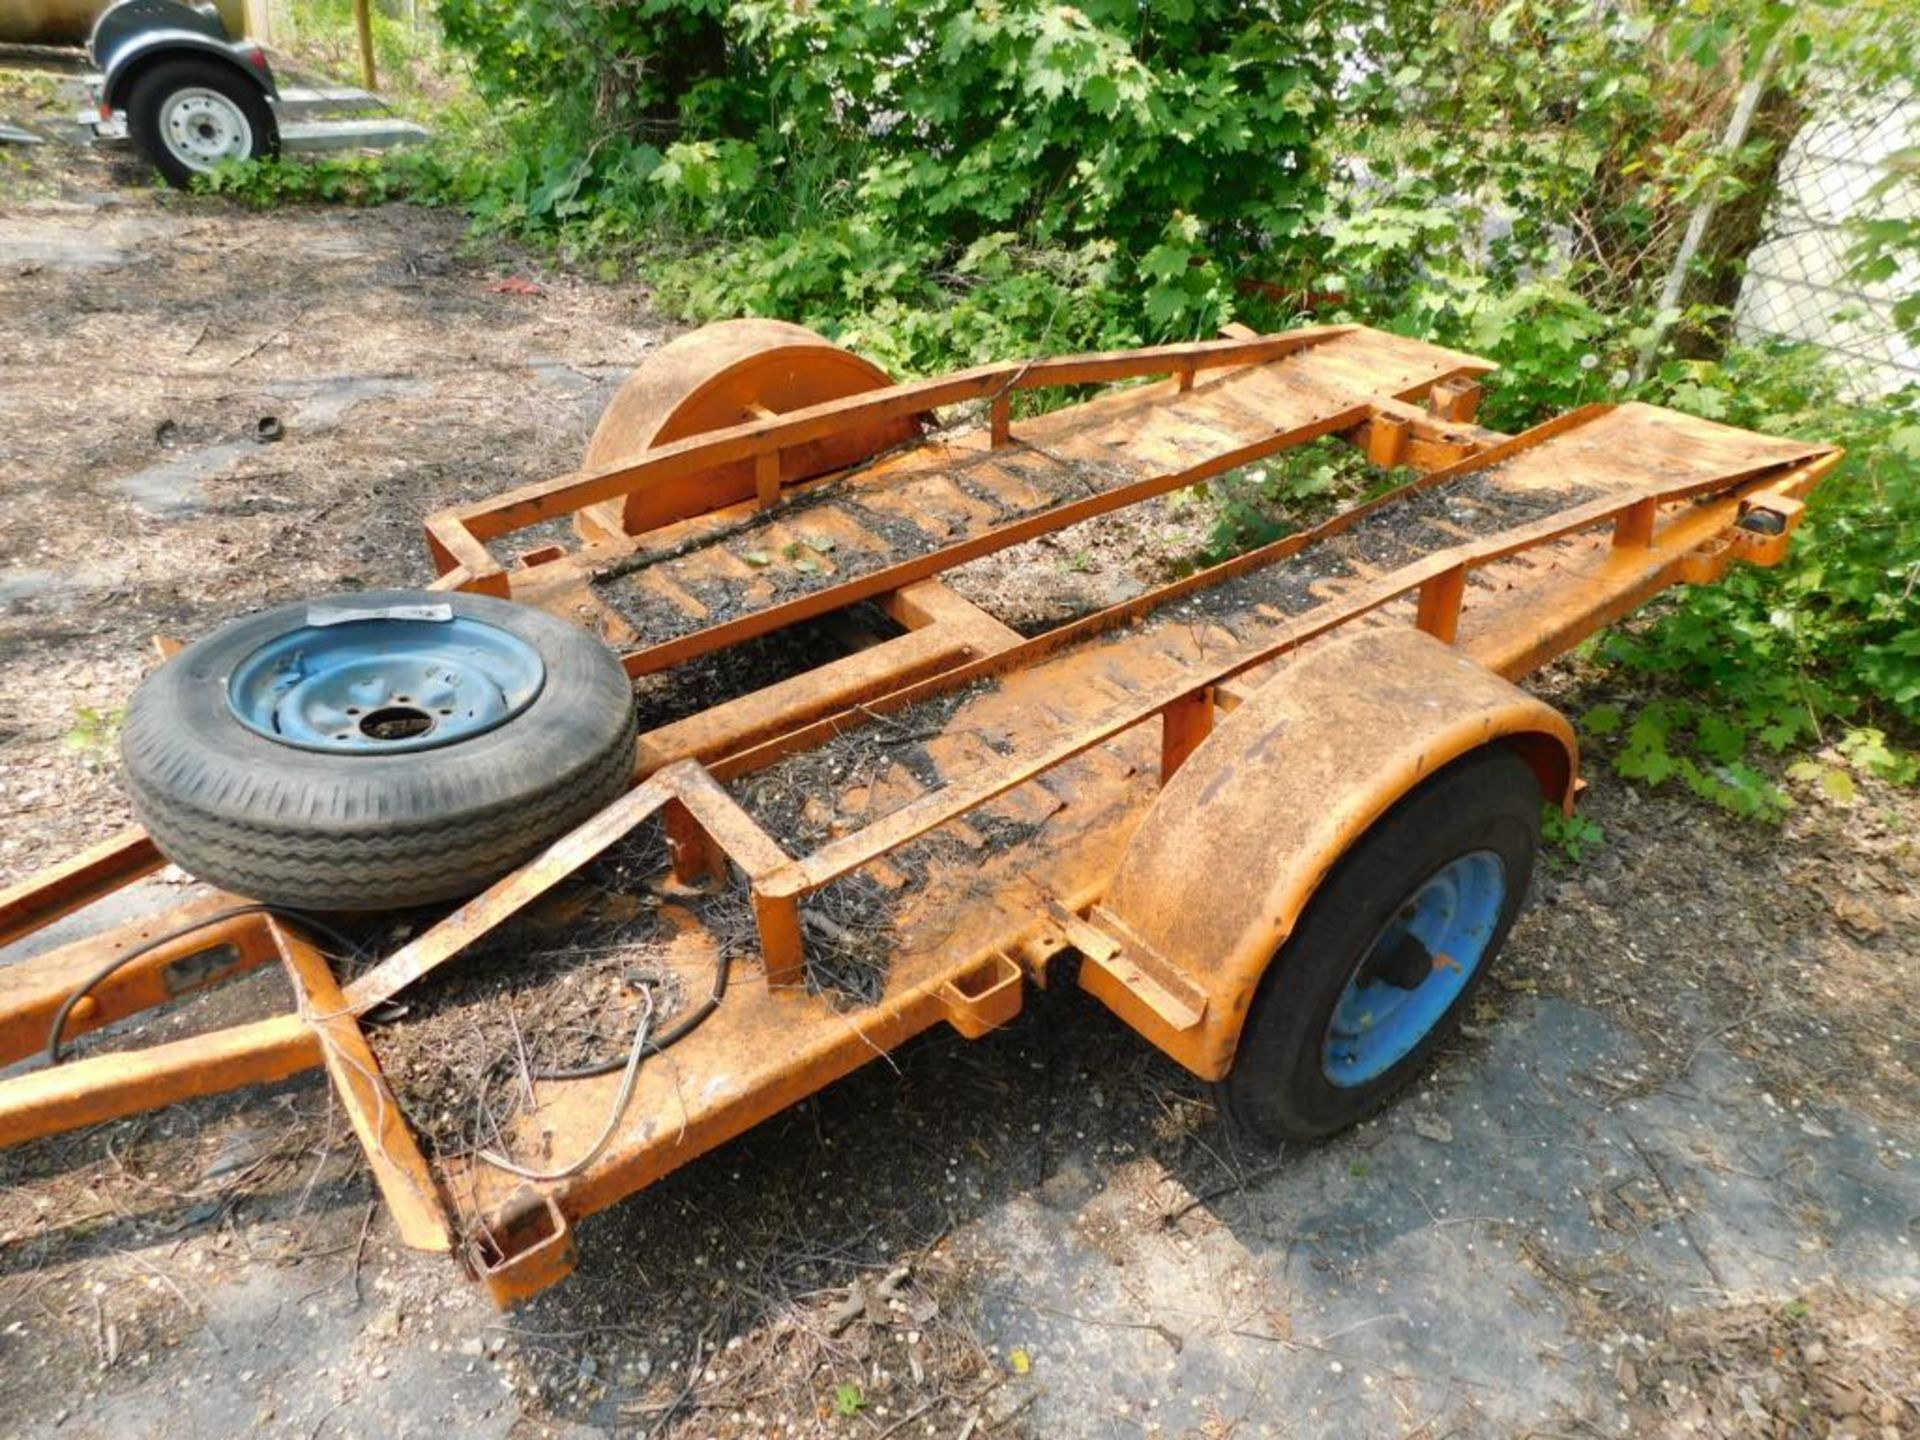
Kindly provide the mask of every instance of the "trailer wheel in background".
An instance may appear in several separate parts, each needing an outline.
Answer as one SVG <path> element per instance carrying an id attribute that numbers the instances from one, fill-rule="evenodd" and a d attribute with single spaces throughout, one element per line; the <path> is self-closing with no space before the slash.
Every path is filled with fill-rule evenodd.
<path id="1" fill-rule="evenodd" d="M 1215 1090 L 1231 1123 L 1263 1143 L 1322 1138 L 1365 1118 L 1420 1072 L 1436 1047 L 1452 1034 L 1502 946 L 1527 891 L 1539 843 L 1542 791 L 1536 774 L 1513 749 L 1497 744 L 1468 754 L 1412 791 L 1367 831 L 1338 862 L 1275 957 L 1254 996 L 1232 1069 Z"/>
<path id="2" fill-rule="evenodd" d="M 130 134 L 139 151 L 177 188 L 189 188 L 195 175 L 209 173 L 223 161 L 277 156 L 281 144 L 274 112 L 261 88 L 229 65 L 200 58 L 184 57 L 156 62 L 135 81 L 126 107 Z"/>
<path id="3" fill-rule="evenodd" d="M 478 595 L 386 590 L 286 606 L 232 623 L 181 652 L 141 685 L 130 703 L 122 736 L 123 771 L 137 814 L 163 855 L 196 877 L 262 902 L 319 910 L 381 910 L 461 897 L 479 890 L 624 793 L 635 765 L 633 691 L 618 659 L 592 636 L 535 608 Z"/>

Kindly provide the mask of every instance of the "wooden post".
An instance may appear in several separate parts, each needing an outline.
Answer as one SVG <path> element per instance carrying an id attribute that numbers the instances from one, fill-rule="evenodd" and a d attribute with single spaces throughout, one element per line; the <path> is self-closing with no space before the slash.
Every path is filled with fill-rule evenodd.
<path id="1" fill-rule="evenodd" d="M 1010 442 L 1011 392 L 1010 387 L 1002 390 L 993 397 L 990 410 L 990 443 L 992 448 L 1003 448 Z"/>
<path id="2" fill-rule="evenodd" d="M 1483 394 L 1483 387 L 1476 381 L 1463 376 L 1440 381 L 1432 387 L 1429 397 L 1429 407 L 1432 414 L 1441 421 L 1461 423 L 1470 422 L 1477 413 Z"/>
<path id="3" fill-rule="evenodd" d="M 771 508 L 780 499 L 780 451 L 774 448 L 755 457 L 755 480 L 758 506 L 763 509 Z"/>
<path id="4" fill-rule="evenodd" d="M 780 456 L 777 450 L 755 457 L 755 472 L 757 503 L 761 509 L 771 508 L 778 500 L 780 493 Z M 749 400 L 745 407 L 748 417 L 753 420 L 766 421 L 776 418 L 777 413 L 757 400 Z"/>
<path id="5" fill-rule="evenodd" d="M 362 80 L 364 88 L 370 92 L 376 90 L 377 82 L 369 0 L 353 0 L 353 8 L 361 59 Z"/>

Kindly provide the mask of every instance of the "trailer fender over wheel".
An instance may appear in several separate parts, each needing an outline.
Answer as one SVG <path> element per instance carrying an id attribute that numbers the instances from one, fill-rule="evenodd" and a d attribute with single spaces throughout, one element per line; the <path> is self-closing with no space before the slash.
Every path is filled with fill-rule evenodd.
<path id="1" fill-rule="evenodd" d="M 583 458 L 582 471 L 589 473 L 635 462 L 653 447 L 885 387 L 894 382 L 882 368 L 804 327 L 781 321 L 756 318 L 716 322 L 679 337 L 648 357 L 623 384 L 601 417 Z M 756 495 L 753 463 L 737 462 L 576 512 L 576 527 L 587 541 L 642 534 L 661 525 L 711 511 Z M 852 466 L 917 436 L 920 425 L 910 416 L 846 427 L 811 443 L 789 447 L 781 455 L 779 480 L 787 484 Z"/>
<path id="2" fill-rule="evenodd" d="M 1537 778 L 1514 750 L 1496 743 L 1471 752 L 1416 788 L 1368 830 L 1327 876 L 1255 991 L 1232 1070 L 1215 1088 L 1224 1114 L 1240 1130 L 1262 1143 L 1320 1139 L 1364 1118 L 1415 1077 L 1460 1020 L 1495 959 L 1525 897 L 1539 842 L 1541 801 Z"/>
<path id="3" fill-rule="evenodd" d="M 192 875 L 257 901 L 319 910 L 381 910 L 456 898 L 476 892 L 618 797 L 632 779 L 635 722 L 631 687 L 617 658 L 589 634 L 534 608 L 481 595 L 379 590 L 277 608 L 230 624 L 182 651 L 141 685 L 129 705 L 120 748 L 133 807 L 161 853 Z"/>
<path id="4" fill-rule="evenodd" d="M 1571 799 L 1578 754 L 1572 728 L 1553 708 L 1420 631 L 1384 627 L 1325 644 L 1286 667 L 1227 717 L 1172 776 L 1129 843 L 1094 922 L 1117 941 L 1117 960 L 1090 957 L 1080 982 L 1169 1055 L 1206 1080 L 1227 1080 L 1253 1048 L 1266 1053 L 1273 1043 L 1264 1017 L 1315 1013 L 1330 1024 L 1350 981 L 1359 981 L 1335 1039 L 1381 1011 L 1386 992 L 1359 994 L 1384 981 L 1419 999 L 1397 1022 L 1410 1040 L 1339 1047 L 1324 1078 L 1347 1094 L 1309 1113 L 1292 1110 L 1270 1125 L 1267 1111 L 1235 1102 L 1228 1108 L 1271 1136 L 1327 1132 L 1356 1118 L 1417 1069 L 1494 953 L 1526 889 L 1542 801 L 1563 805 Z M 1480 958 L 1434 990 L 1389 983 L 1415 980 L 1419 948 L 1433 965 L 1463 938 L 1446 927 L 1457 920 L 1462 930 L 1486 935 Z M 1366 929 L 1363 957 L 1314 913 L 1324 895 L 1329 915 L 1354 908 L 1353 885 L 1386 917 Z M 1464 774 L 1496 776 L 1455 795 L 1454 765 Z M 1324 1023 L 1311 1038 L 1317 1064 L 1328 1029 Z M 1418 842 L 1384 838 L 1410 828 Z M 1387 922 L 1412 907 L 1397 933 Z"/>

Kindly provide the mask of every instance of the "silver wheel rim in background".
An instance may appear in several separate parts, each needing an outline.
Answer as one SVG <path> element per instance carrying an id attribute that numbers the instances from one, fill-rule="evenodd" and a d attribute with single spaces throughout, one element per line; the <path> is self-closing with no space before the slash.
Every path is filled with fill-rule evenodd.
<path id="1" fill-rule="evenodd" d="M 197 172 L 209 172 L 222 160 L 247 158 L 253 151 L 253 130 L 243 110 L 229 97 L 206 87 L 188 87 L 171 93 L 161 107 L 159 130 L 163 142 L 171 155 L 185 166 Z"/>

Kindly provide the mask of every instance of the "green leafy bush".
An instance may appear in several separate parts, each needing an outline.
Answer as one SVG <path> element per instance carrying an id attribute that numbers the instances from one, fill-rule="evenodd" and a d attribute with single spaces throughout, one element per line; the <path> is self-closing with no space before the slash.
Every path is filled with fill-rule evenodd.
<path id="1" fill-rule="evenodd" d="M 1411 471 L 1398 471 L 1384 477 L 1367 463 L 1361 452 L 1340 440 L 1329 437 L 1279 454 L 1206 483 L 1199 491 L 1217 516 L 1205 544 L 1177 568 L 1189 570 L 1217 564 L 1328 518 L 1337 508 L 1368 498 L 1411 477 Z"/>
<path id="2" fill-rule="evenodd" d="M 1588 852 L 1604 846 L 1606 839 L 1604 828 L 1584 815 L 1566 813 L 1557 805 L 1545 805 L 1542 811 L 1542 838 L 1546 846 L 1549 863 L 1558 867 L 1563 863 L 1577 865 L 1584 861 Z"/>
<path id="3" fill-rule="evenodd" d="M 799 320 L 914 371 L 1047 345 L 1061 348 L 1210 332 L 1235 311 L 1235 277 L 1264 268 L 1317 214 L 1324 182 L 1316 139 L 1333 114 L 1337 39 L 1331 15 L 1306 1 L 1052 4 L 1036 0 L 938 0 L 913 6 L 827 0 L 802 7 L 775 0 L 584 7 L 573 0 L 440 0 L 447 39 L 471 57 L 476 84 L 500 114 L 507 152 L 481 180 L 417 171 L 405 182 L 430 197 L 466 187 L 479 220 L 591 255 L 633 254 L 667 303 L 695 319 L 751 312 Z M 360 179 L 318 181 L 357 199 Z"/>

